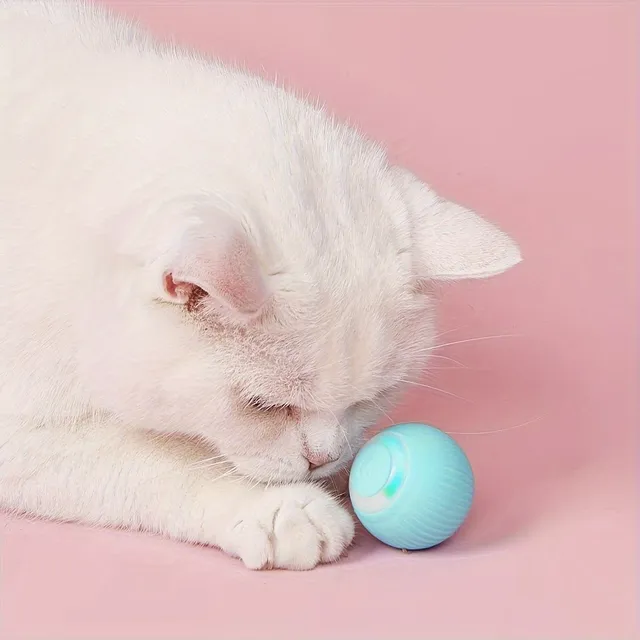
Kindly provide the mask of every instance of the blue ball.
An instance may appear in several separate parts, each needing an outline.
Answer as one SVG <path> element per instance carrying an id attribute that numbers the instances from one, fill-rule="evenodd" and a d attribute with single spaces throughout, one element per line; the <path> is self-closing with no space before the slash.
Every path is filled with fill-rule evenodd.
<path id="1" fill-rule="evenodd" d="M 463 523 L 470 509 L 474 493 L 474 478 L 468 458 L 455 441 L 442 431 L 424 424 L 412 423 L 392 426 L 379 433 L 362 448 L 354 460 L 349 479 L 349 492 L 356 515 L 366 529 L 383 543 L 396 548 L 411 550 L 426 549 L 439 544 L 453 535 Z"/>

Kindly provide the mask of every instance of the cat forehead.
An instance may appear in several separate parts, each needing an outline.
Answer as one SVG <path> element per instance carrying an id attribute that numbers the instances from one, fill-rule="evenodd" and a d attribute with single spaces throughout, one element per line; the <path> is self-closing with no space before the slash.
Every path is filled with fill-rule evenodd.
<path id="1" fill-rule="evenodd" d="M 318 285 L 323 283 L 332 288 L 328 293 L 338 295 L 341 291 L 362 286 L 361 281 L 368 281 L 369 287 L 357 291 L 359 296 L 376 295 L 376 288 L 397 287 L 407 276 L 410 266 L 411 230 L 408 212 L 399 195 L 385 184 L 383 172 L 356 180 L 346 167 L 342 183 L 338 185 L 317 175 L 313 177 L 316 191 L 313 196 L 308 195 L 312 188 L 308 186 L 297 201 L 288 202 L 267 212 L 271 235 L 279 250 L 283 265 L 293 272 L 302 270 L 306 276 L 312 276 Z"/>

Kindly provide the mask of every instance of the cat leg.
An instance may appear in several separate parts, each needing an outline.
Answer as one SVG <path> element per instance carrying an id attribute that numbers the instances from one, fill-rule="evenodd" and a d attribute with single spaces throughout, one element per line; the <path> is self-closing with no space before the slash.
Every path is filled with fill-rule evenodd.
<path id="1" fill-rule="evenodd" d="M 176 539 L 214 545 L 239 558 L 250 568 L 310 569 L 318 563 L 335 561 L 352 541 L 354 530 L 352 518 L 332 495 L 317 485 L 306 483 L 267 487 L 233 475 L 227 464 L 202 462 L 206 455 L 198 444 L 174 438 L 162 438 L 104 423 L 88 424 L 66 429 L 0 423 L 0 507 L 54 519 L 151 531 Z"/>

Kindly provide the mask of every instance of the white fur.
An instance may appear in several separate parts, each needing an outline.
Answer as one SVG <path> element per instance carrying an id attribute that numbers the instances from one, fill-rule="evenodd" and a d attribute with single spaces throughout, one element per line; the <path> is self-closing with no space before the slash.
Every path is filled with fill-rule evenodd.
<path id="1" fill-rule="evenodd" d="M 0 504 L 7 508 L 54 518 L 144 529 L 221 547 L 253 567 L 307 568 L 338 557 L 354 536 L 351 516 L 316 481 L 347 466 L 366 429 L 405 380 L 421 373 L 434 337 L 432 301 L 424 285 L 434 279 L 483 277 L 505 270 L 520 260 L 517 248 L 507 236 L 471 212 L 440 198 L 406 171 L 388 166 L 384 152 L 319 109 L 264 81 L 158 44 L 135 28 L 96 9 L 73 3 L 0 1 Z"/>

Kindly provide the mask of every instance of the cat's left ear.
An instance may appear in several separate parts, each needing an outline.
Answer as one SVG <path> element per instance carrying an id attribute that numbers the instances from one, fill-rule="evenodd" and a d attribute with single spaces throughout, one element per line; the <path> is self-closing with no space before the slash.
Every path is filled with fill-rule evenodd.
<path id="1" fill-rule="evenodd" d="M 414 175 L 404 169 L 393 168 L 394 174 L 410 212 L 417 275 L 418 279 L 445 280 L 484 278 L 504 272 L 521 261 L 521 254 L 517 245 L 507 234 L 474 212 L 440 197 L 427 185 L 418 180 Z"/>
<path id="2" fill-rule="evenodd" d="M 163 255 L 156 265 L 161 268 L 159 275 L 162 279 L 161 298 L 169 302 L 186 305 L 198 289 L 208 296 L 210 307 L 233 322 L 243 323 L 259 314 L 270 295 L 255 244 L 240 221 L 224 213 L 213 210 L 195 211 L 183 218 L 180 227 L 176 227 L 170 250 Z"/>

